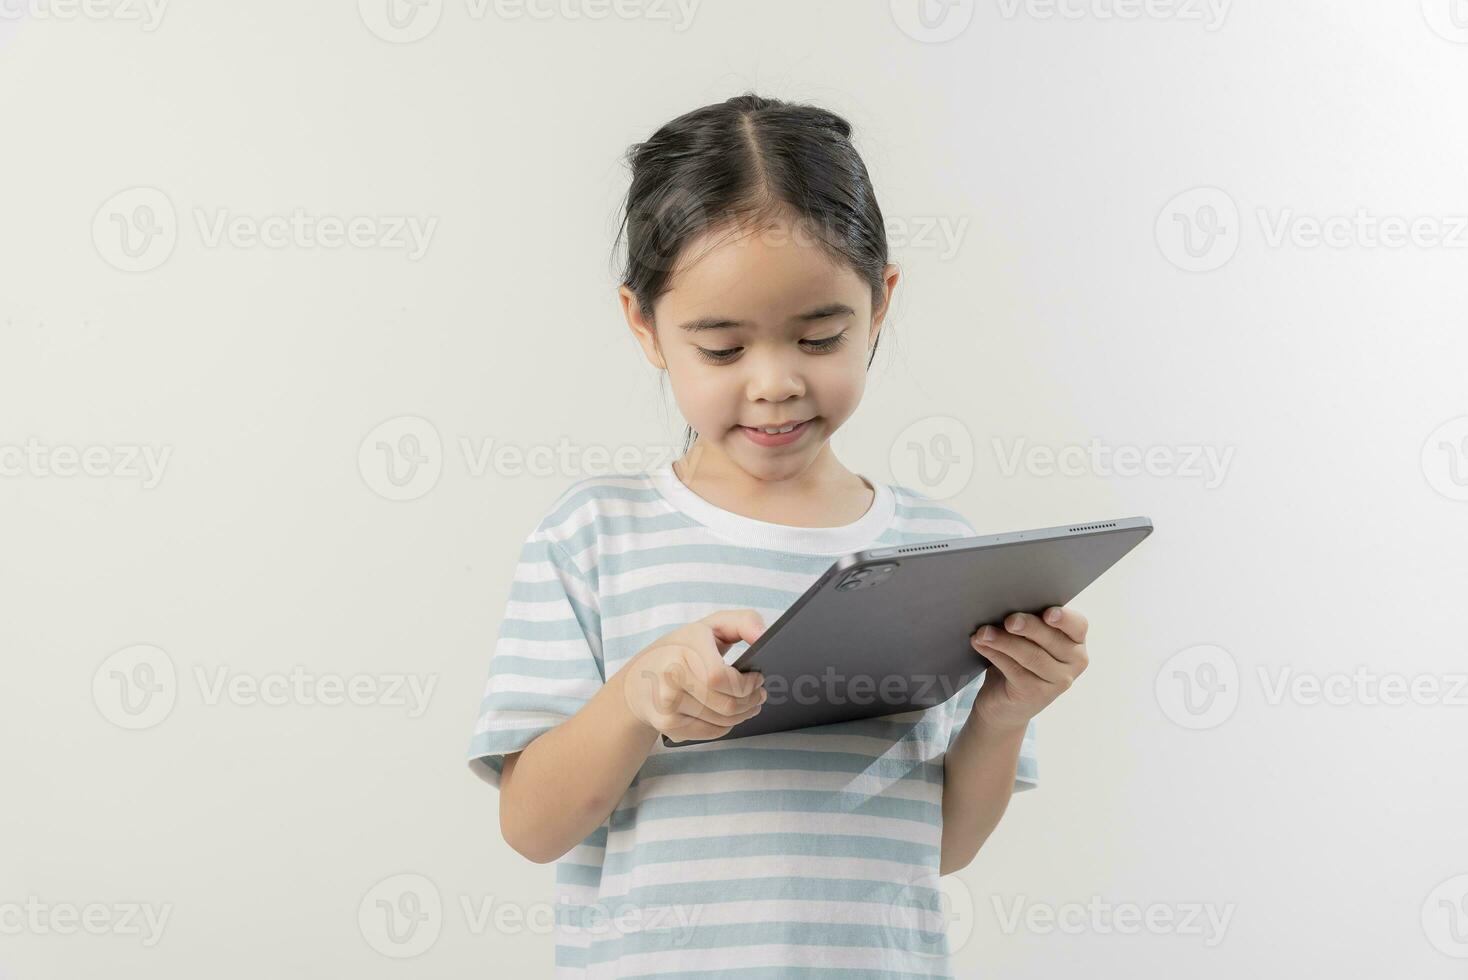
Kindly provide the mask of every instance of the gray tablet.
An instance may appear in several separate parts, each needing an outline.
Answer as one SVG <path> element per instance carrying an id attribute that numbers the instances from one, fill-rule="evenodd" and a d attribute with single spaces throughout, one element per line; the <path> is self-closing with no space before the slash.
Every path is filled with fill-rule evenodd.
<path id="1" fill-rule="evenodd" d="M 1102 522 L 951 539 L 863 551 L 840 558 L 733 663 L 737 670 L 763 672 L 768 698 L 759 714 L 737 725 L 718 739 L 672 741 L 664 734 L 663 745 L 675 747 L 837 723 L 928 708 L 948 699 L 988 668 L 988 661 L 971 645 L 970 637 L 983 624 L 1000 624 L 1012 612 L 1042 613 L 1046 607 L 1066 604 L 1152 532 L 1153 524 L 1144 516 Z"/>

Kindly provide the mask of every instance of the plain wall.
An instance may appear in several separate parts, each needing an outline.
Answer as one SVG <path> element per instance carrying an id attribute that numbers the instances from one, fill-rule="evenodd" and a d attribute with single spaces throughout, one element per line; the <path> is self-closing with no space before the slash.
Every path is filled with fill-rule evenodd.
<path id="1" fill-rule="evenodd" d="M 651 1 L 596 19 L 583 6 L 431 4 L 399 31 L 380 2 L 204 4 L 76 8 L 13 0 L 0 24 L 0 466 L 0 753 L 0 977 L 547 976 L 552 868 L 524 861 L 498 837 L 497 797 L 463 762 L 520 541 L 598 448 L 651 461 L 682 441 L 683 421 L 621 319 L 611 250 L 628 146 L 680 112 L 748 90 L 827 106 L 852 120 L 905 273 L 862 407 L 833 441 L 849 468 L 938 495 L 988 532 L 1146 514 L 1156 534 L 1072 604 L 1091 618 L 1090 670 L 1038 719 L 1040 788 L 1017 798 L 973 865 L 947 880 L 959 975 L 1007 977 L 1459 976 L 1468 952 L 1468 708 L 1463 620 L 1468 534 L 1466 42 L 1447 2 L 1170 4 L 1093 0 L 934 4 L 925 23 L 913 4 L 709 0 L 685 10 Z M 297 209 L 310 221 L 361 219 L 359 243 L 330 248 L 289 231 L 275 248 L 239 236 Z M 535 475 L 483 456 L 485 446 L 565 453 Z M 385 927 L 383 908 L 413 909 L 424 915 L 412 936 Z M 393 243 L 410 218 L 432 232 L 421 255 Z M 322 681 L 359 687 L 358 703 L 322 704 Z M 1381 224 L 1411 227 L 1416 240 L 1380 245 Z M 1106 466 L 1118 450 L 1138 457 L 1138 473 Z"/>

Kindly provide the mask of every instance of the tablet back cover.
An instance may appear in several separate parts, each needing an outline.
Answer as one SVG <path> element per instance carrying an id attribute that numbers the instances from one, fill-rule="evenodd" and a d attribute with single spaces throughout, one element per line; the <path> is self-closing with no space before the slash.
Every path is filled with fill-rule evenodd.
<path id="1" fill-rule="evenodd" d="M 763 671 L 768 697 L 760 713 L 718 739 L 671 741 L 664 735 L 663 744 L 677 747 L 926 709 L 949 699 L 988 667 L 988 661 L 970 644 L 970 637 L 982 624 L 999 624 L 1011 612 L 1041 613 L 1048 606 L 1066 604 L 1152 532 L 1150 519 L 1136 518 L 874 549 L 840 559 L 733 662 L 736 669 Z"/>

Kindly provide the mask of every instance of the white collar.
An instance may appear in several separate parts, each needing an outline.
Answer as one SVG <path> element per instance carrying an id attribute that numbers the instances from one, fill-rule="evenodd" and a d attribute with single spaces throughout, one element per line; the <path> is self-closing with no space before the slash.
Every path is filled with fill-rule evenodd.
<path id="1" fill-rule="evenodd" d="M 890 525 L 895 513 L 895 496 L 889 486 L 862 474 L 857 474 L 875 490 L 874 500 L 864 515 L 850 524 L 833 527 L 799 527 L 757 520 L 722 509 L 694 493 L 674 472 L 672 462 L 668 460 L 648 474 L 658 492 L 673 506 L 717 535 L 738 543 L 767 549 L 837 556 L 870 548 Z"/>

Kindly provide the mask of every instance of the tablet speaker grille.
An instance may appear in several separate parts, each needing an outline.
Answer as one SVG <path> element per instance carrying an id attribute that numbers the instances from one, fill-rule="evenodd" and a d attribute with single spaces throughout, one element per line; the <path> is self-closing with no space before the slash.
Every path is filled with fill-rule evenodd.
<path id="1" fill-rule="evenodd" d="M 1096 524 L 1073 527 L 1068 528 L 1068 532 L 1086 531 L 1117 527 L 1115 522 L 1109 523 Z"/>
<path id="2" fill-rule="evenodd" d="M 946 544 L 932 544 L 934 545 L 916 546 L 911 546 L 897 549 L 894 553 L 901 554 L 927 550 L 944 549 L 948 547 Z"/>

